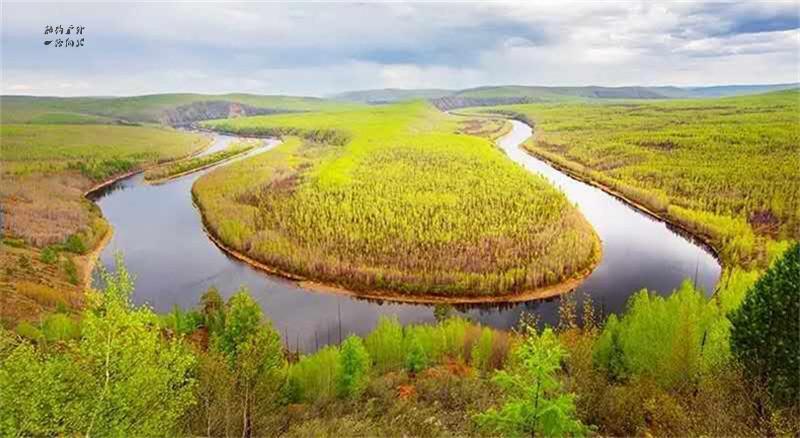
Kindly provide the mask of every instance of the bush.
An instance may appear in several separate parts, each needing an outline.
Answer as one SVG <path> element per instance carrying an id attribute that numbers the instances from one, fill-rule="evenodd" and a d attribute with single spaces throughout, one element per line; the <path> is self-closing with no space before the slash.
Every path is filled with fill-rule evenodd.
<path id="1" fill-rule="evenodd" d="M 81 237 L 77 234 L 72 234 L 65 239 L 64 246 L 64 250 L 77 254 L 84 254 L 87 250 L 86 246 Z"/>
<path id="2" fill-rule="evenodd" d="M 77 271 L 77 268 L 74 262 L 70 257 L 64 263 L 64 269 L 67 276 L 69 282 L 74 285 L 78 285 L 80 282 Z"/>
<path id="3" fill-rule="evenodd" d="M 409 340 L 407 341 L 408 345 L 408 351 L 405 360 L 405 367 L 407 371 L 413 375 L 423 370 L 428 367 L 428 356 L 418 337 L 412 333 Z"/>
<path id="4" fill-rule="evenodd" d="M 363 344 L 361 338 L 351 335 L 341 345 L 339 357 L 339 372 L 337 376 L 337 395 L 341 398 L 354 398 L 359 396 L 365 388 L 367 383 L 370 366 L 370 358 Z"/>
<path id="5" fill-rule="evenodd" d="M 629 299 L 627 312 L 620 318 L 610 317 L 596 344 L 594 353 L 595 363 L 607 372 L 612 378 L 623 379 L 634 376 L 647 376 L 657 381 L 665 388 L 687 385 L 694 385 L 702 373 L 710 372 L 729 358 L 728 337 L 729 323 L 715 303 L 709 301 L 687 281 L 676 292 L 665 298 L 642 290 Z"/>
<path id="6" fill-rule="evenodd" d="M 26 339 L 33 341 L 39 341 L 45 338 L 40 329 L 35 326 L 29 322 L 23 322 L 17 325 L 16 330 L 17 334 Z"/>
<path id="7" fill-rule="evenodd" d="M 334 389 L 335 379 L 339 372 L 340 361 L 338 348 L 331 346 L 326 346 L 312 355 L 301 356 L 300 360 L 289 367 L 289 384 L 293 393 L 291 401 L 299 402 L 331 399 L 334 395 Z"/>
<path id="8" fill-rule="evenodd" d="M 176 304 L 171 312 L 160 317 L 162 326 L 165 328 L 170 329 L 173 333 L 181 335 L 188 335 L 202 325 L 203 319 L 202 315 L 195 311 L 182 311 Z"/>
<path id="9" fill-rule="evenodd" d="M 378 372 L 383 373 L 392 370 L 400 369 L 404 366 L 405 352 L 403 347 L 404 343 L 403 338 L 403 329 L 396 316 L 387 317 L 381 316 L 376 327 L 365 339 L 365 346 L 374 363 L 375 368 Z"/>
<path id="10" fill-rule="evenodd" d="M 506 394 L 505 404 L 498 410 L 492 409 L 476 416 L 477 423 L 491 432 L 506 435 L 540 435 L 549 436 L 584 435 L 589 431 L 576 416 L 574 395 L 563 393 L 557 374 L 561 367 L 561 362 L 566 353 L 552 330 L 548 328 L 540 335 L 532 328 L 528 328 L 528 338 L 512 353 L 514 364 L 509 370 L 498 371 L 492 380 L 501 387 Z"/>
<path id="11" fill-rule="evenodd" d="M 56 248 L 52 246 L 48 246 L 43 249 L 40 256 L 40 260 L 45 263 L 50 265 L 55 264 L 58 260 L 59 256 Z"/>
<path id="12" fill-rule="evenodd" d="M 488 371 L 490 367 L 493 351 L 493 332 L 491 329 L 484 327 L 481 331 L 480 337 L 477 343 L 474 347 L 471 353 L 471 362 L 473 367 L 482 372 Z"/>
<path id="13" fill-rule="evenodd" d="M 57 313 L 48 316 L 42 324 L 41 329 L 45 339 L 50 342 L 77 339 L 80 335 L 80 329 L 79 324 L 68 315 L 61 313 Z"/>
<path id="14" fill-rule="evenodd" d="M 222 329 L 224 325 L 224 303 L 216 287 L 211 287 L 201 296 L 201 312 L 203 319 L 203 323 L 210 333 L 215 333 Z"/>
<path id="15" fill-rule="evenodd" d="M 769 390 L 774 402 L 780 405 L 796 404 L 800 396 L 800 323 L 800 244 L 795 244 L 783 257 L 774 264 L 747 294 L 740 308 L 731 314 L 731 348 L 733 353 L 756 384 L 763 385 Z"/>

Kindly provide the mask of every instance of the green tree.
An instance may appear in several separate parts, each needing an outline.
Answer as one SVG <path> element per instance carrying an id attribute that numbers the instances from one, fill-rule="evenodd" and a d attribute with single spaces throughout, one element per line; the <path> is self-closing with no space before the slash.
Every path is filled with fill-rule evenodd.
<path id="1" fill-rule="evenodd" d="M 736 358 L 743 364 L 745 371 L 758 384 L 768 388 L 774 402 L 779 405 L 796 404 L 800 398 L 800 334 L 800 244 L 796 244 L 786 252 L 782 258 L 772 265 L 748 292 L 741 306 L 729 316 L 732 324 L 731 335 L 731 349 Z"/>
<path id="2" fill-rule="evenodd" d="M 576 416 L 574 395 L 563 393 L 557 375 L 566 353 L 551 329 L 545 329 L 541 335 L 529 326 L 528 335 L 523 343 L 514 350 L 510 369 L 497 372 L 492 380 L 505 391 L 505 403 L 499 410 L 491 409 L 484 413 L 477 415 L 476 420 L 481 426 L 494 433 L 510 436 L 540 435 L 549 436 L 584 435 L 589 431 Z"/>
<path id="3" fill-rule="evenodd" d="M 231 363 L 235 362 L 239 347 L 251 336 L 257 332 L 262 322 L 262 311 L 258 305 L 249 294 L 245 288 L 238 290 L 229 300 L 226 307 L 224 327 L 218 337 L 215 338 L 217 349 L 227 356 Z"/>
<path id="4" fill-rule="evenodd" d="M 280 377 L 285 370 L 285 363 L 280 335 L 269 325 L 263 325 L 239 345 L 234 372 L 237 383 L 237 392 L 241 400 L 242 410 L 242 436 L 247 437 L 257 435 L 266 435 L 263 431 L 258 433 L 253 429 L 254 411 L 256 407 L 267 408 L 276 401 L 280 384 L 284 380 Z"/>
<path id="5" fill-rule="evenodd" d="M 57 435 L 150 436 L 176 433 L 179 420 L 194 402 L 194 356 L 178 339 L 166 340 L 161 335 L 155 314 L 148 308 L 131 306 L 130 298 L 134 283 L 118 256 L 116 274 L 102 273 L 106 290 L 101 294 L 90 294 L 87 298 L 87 307 L 82 316 L 79 340 L 64 342 L 63 348 L 48 349 L 19 340 L 4 341 L 0 353 L 0 435 Z"/>
<path id="6" fill-rule="evenodd" d="M 203 316 L 205 325 L 210 333 L 215 333 L 224 326 L 224 303 L 220 294 L 217 288 L 212 286 L 201 296 L 201 312 Z"/>
<path id="7" fill-rule="evenodd" d="M 409 339 L 407 339 L 408 349 L 405 360 L 405 366 L 408 372 L 413 375 L 427 368 L 429 359 L 424 347 L 417 336 L 412 333 L 409 333 Z"/>
<path id="8" fill-rule="evenodd" d="M 337 393 L 340 398 L 355 398 L 361 395 L 367 384 L 370 365 L 370 357 L 360 337 L 350 335 L 342 344 L 340 349 L 339 360 L 340 365 L 337 380 Z"/>

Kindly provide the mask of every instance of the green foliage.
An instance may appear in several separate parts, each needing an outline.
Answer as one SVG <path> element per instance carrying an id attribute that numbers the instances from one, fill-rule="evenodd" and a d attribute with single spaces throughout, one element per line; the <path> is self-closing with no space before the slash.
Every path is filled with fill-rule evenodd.
<path id="1" fill-rule="evenodd" d="M 77 271 L 77 267 L 71 257 L 67 257 L 63 264 L 63 267 L 66 274 L 69 282 L 74 285 L 78 285 L 80 282 Z"/>
<path id="2" fill-rule="evenodd" d="M 73 339 L 78 339 L 80 336 L 80 326 L 78 322 L 68 315 L 61 313 L 56 313 L 47 316 L 42 323 L 41 328 L 42 333 L 45 339 L 50 342 L 59 341 L 65 341 Z"/>
<path id="3" fill-rule="evenodd" d="M 800 322 L 800 244 L 795 244 L 783 257 L 770 267 L 747 294 L 740 308 L 731 314 L 731 347 L 734 354 L 744 367 L 747 374 L 758 384 L 766 385 L 774 401 L 780 405 L 796 404 L 800 395 Z"/>
<path id="4" fill-rule="evenodd" d="M 224 329 L 215 339 L 217 349 L 228 357 L 232 364 L 234 363 L 240 347 L 252 336 L 258 332 L 262 324 L 262 311 L 258 305 L 249 294 L 246 289 L 241 289 L 230 297 L 226 306 Z"/>
<path id="5" fill-rule="evenodd" d="M 581 274 L 599 258 L 599 244 L 590 225 L 567 199 L 544 179 L 514 164 L 486 139 L 454 133 L 461 119 L 438 112 L 431 106 L 418 102 L 374 107 L 363 110 L 251 117 L 205 122 L 207 127 L 241 133 L 286 133 L 304 136 L 309 132 L 321 133 L 347 126 L 348 136 L 341 141 L 320 134 L 311 139 L 290 138 L 282 145 L 254 158 L 237 162 L 199 178 L 192 191 L 211 232 L 230 247 L 281 270 L 324 281 L 331 281 L 356 290 L 393 290 L 408 294 L 483 295 L 523 291 L 554 283 Z"/>
<path id="6" fill-rule="evenodd" d="M 775 93 L 719 99 L 557 104 L 536 104 L 499 107 L 498 112 L 508 111 L 536 121 L 536 134 L 526 147 L 535 154 L 612 189 L 641 204 L 668 217 L 694 232 L 709 237 L 726 263 L 735 266 L 766 266 L 770 259 L 769 248 L 771 240 L 800 240 L 800 172 L 800 155 L 797 148 L 800 137 L 800 126 L 797 121 L 800 104 L 797 89 Z"/>
<path id="7" fill-rule="evenodd" d="M 230 159 L 236 156 L 241 155 L 253 149 L 260 144 L 260 141 L 252 140 L 247 140 L 230 145 L 223 150 L 210 154 L 178 161 L 146 171 L 145 174 L 145 179 L 150 180 L 163 180 L 178 176 L 188 172 L 206 167 L 222 161 Z"/>
<path id="8" fill-rule="evenodd" d="M 203 324 L 203 317 L 199 312 L 193 311 L 182 311 L 176 304 L 170 313 L 160 316 L 160 320 L 161 326 L 170 330 L 176 334 L 183 335 L 187 335 L 191 333 Z"/>
<path id="9" fill-rule="evenodd" d="M 342 343 L 340 348 L 339 359 L 340 364 L 338 369 L 339 373 L 337 376 L 337 395 L 341 398 L 356 398 L 361 395 L 365 388 L 369 377 L 370 365 L 371 367 L 370 357 L 361 338 L 357 336 L 351 335 Z"/>
<path id="10" fill-rule="evenodd" d="M 71 252 L 75 254 L 84 254 L 87 250 L 86 246 L 82 238 L 77 234 L 72 234 L 65 239 L 63 246 L 64 250 Z"/>
<path id="11" fill-rule="evenodd" d="M 59 256 L 57 248 L 51 245 L 44 248 L 40 255 L 40 260 L 45 263 L 52 265 L 58 262 Z"/>
<path id="12" fill-rule="evenodd" d="M 491 358 L 493 351 L 493 331 L 489 328 L 483 327 L 481 333 L 476 345 L 473 348 L 471 354 L 471 362 L 473 367 L 482 372 L 485 372 L 489 370 Z"/>
<path id="13" fill-rule="evenodd" d="M 16 333 L 20 336 L 28 340 L 33 341 L 39 341 L 44 339 L 44 335 L 41 330 L 31 323 L 26 321 L 18 324 L 15 329 Z"/>
<path id="14" fill-rule="evenodd" d="M 62 349 L 42 349 L 27 342 L 10 340 L 4 332 L 0 334 L 0 383 L 0 435 L 78 435 L 119 436 L 123 435 L 150 436 L 176 433 L 179 420 L 193 402 L 194 380 L 190 374 L 195 362 L 192 354 L 180 342 L 164 340 L 154 324 L 155 316 L 148 308 L 132 307 L 129 296 L 134 286 L 131 278 L 118 258 L 117 273 L 103 273 L 105 289 L 102 294 L 91 295 L 82 318 L 80 338 L 66 343 Z M 65 330 L 62 321 L 52 325 L 54 333 Z"/>
<path id="15" fill-rule="evenodd" d="M 288 372 L 290 385 L 293 391 L 293 401 L 299 402 L 304 401 L 325 400 L 334 398 L 336 391 L 336 376 L 340 374 L 339 368 L 341 363 L 339 349 L 333 346 L 327 346 L 311 355 L 304 355 L 295 363 L 291 365 Z"/>
<path id="16" fill-rule="evenodd" d="M 372 358 L 376 371 L 381 373 L 402 368 L 405 360 L 404 341 L 404 330 L 396 316 L 381 316 L 378 321 L 376 328 L 366 337 L 364 343 L 370 357 Z"/>
<path id="17" fill-rule="evenodd" d="M 418 373 L 428 367 L 429 363 L 428 355 L 420 340 L 416 335 L 412 333 L 406 342 L 408 343 L 407 352 L 405 360 L 405 367 L 407 371 L 413 375 L 414 374 Z"/>
<path id="18" fill-rule="evenodd" d="M 203 323 L 210 333 L 215 334 L 219 332 L 224 327 L 225 319 L 225 307 L 224 302 L 217 288 L 212 286 L 201 296 L 201 314 L 203 318 Z"/>
<path id="19" fill-rule="evenodd" d="M 136 167 L 136 161 L 129 159 L 115 158 L 101 160 L 91 159 L 78 162 L 71 164 L 71 167 L 79 171 L 88 178 L 94 181 L 103 181 L 115 175 L 123 174 L 132 170 Z"/>
<path id="20" fill-rule="evenodd" d="M 623 379 L 635 376 L 646 376 L 658 382 L 665 388 L 694 385 L 702 374 L 712 372 L 716 366 L 725 362 L 729 356 L 728 337 L 730 324 L 722 311 L 712 302 L 708 302 L 700 291 L 695 290 L 687 280 L 678 290 L 666 298 L 642 290 L 629 299 L 628 308 L 623 317 L 610 316 L 596 344 L 594 355 L 595 363 L 604 369 L 612 378 Z"/>
<path id="21" fill-rule="evenodd" d="M 528 328 L 528 335 L 524 342 L 512 353 L 513 366 L 508 370 L 498 371 L 492 380 L 501 387 L 505 394 L 505 404 L 498 410 L 492 409 L 476 416 L 477 422 L 492 433 L 497 433 L 508 436 L 542 435 L 547 436 L 585 435 L 589 431 L 576 416 L 576 409 L 573 395 L 564 393 L 557 375 L 561 368 L 561 361 L 567 354 L 550 328 L 539 334 L 532 328 Z"/>
<path id="22" fill-rule="evenodd" d="M 4 172 L 23 175 L 38 172 L 51 174 L 73 169 L 93 180 L 102 180 L 119 173 L 167 159 L 174 159 L 188 154 L 207 142 L 207 137 L 165 128 L 97 125 L 14 125 L 2 124 L 0 128 L 0 134 L 3 139 L 3 156 Z"/>

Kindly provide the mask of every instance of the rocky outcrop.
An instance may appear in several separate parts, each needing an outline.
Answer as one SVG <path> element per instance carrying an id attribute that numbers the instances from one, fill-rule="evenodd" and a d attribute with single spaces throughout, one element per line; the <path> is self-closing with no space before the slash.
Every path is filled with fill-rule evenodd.
<path id="1" fill-rule="evenodd" d="M 206 120 L 238 117 L 291 112 L 286 110 L 256 107 L 240 103 L 228 101 L 202 101 L 180 106 L 164 111 L 161 117 L 161 122 L 173 126 L 186 126 L 198 121 Z"/>
<path id="2" fill-rule="evenodd" d="M 531 103 L 541 100 L 528 97 L 503 97 L 481 98 L 457 97 L 438 97 L 429 101 L 441 111 L 448 111 L 461 108 L 481 106 L 488 106 L 507 105 Z"/>

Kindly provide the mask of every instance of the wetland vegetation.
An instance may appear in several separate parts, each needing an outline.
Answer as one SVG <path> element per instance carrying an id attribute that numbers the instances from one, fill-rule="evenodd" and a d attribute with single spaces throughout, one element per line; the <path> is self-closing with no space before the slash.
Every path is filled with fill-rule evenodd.
<path id="1" fill-rule="evenodd" d="M 146 180 L 154 182 L 162 181 L 205 168 L 229 159 L 245 154 L 258 146 L 260 142 L 256 140 L 244 140 L 231 145 L 222 150 L 202 156 L 189 158 L 171 162 L 145 171 L 144 176 Z"/>
<path id="2" fill-rule="evenodd" d="M 374 290 L 448 297 L 492 295 L 527 291 L 584 275 L 600 259 L 599 241 L 588 223 L 567 199 L 539 176 L 533 175 L 511 162 L 486 139 L 454 133 L 465 125 L 425 103 L 419 102 L 340 112 L 266 116 L 207 122 L 205 127 L 247 135 L 288 135 L 286 144 L 256 158 L 224 167 L 201 178 L 192 190 L 210 231 L 226 245 L 278 270 L 356 290 Z"/>
<path id="3" fill-rule="evenodd" d="M 709 240 L 718 251 L 723 261 L 731 266 L 762 267 L 790 241 L 800 240 L 800 172 L 798 108 L 800 93 L 797 89 L 757 95 L 707 100 L 686 100 L 585 104 L 545 104 L 517 105 L 485 110 L 523 118 L 535 125 L 535 135 L 526 146 L 529 151 L 569 171 L 598 183 Z"/>

